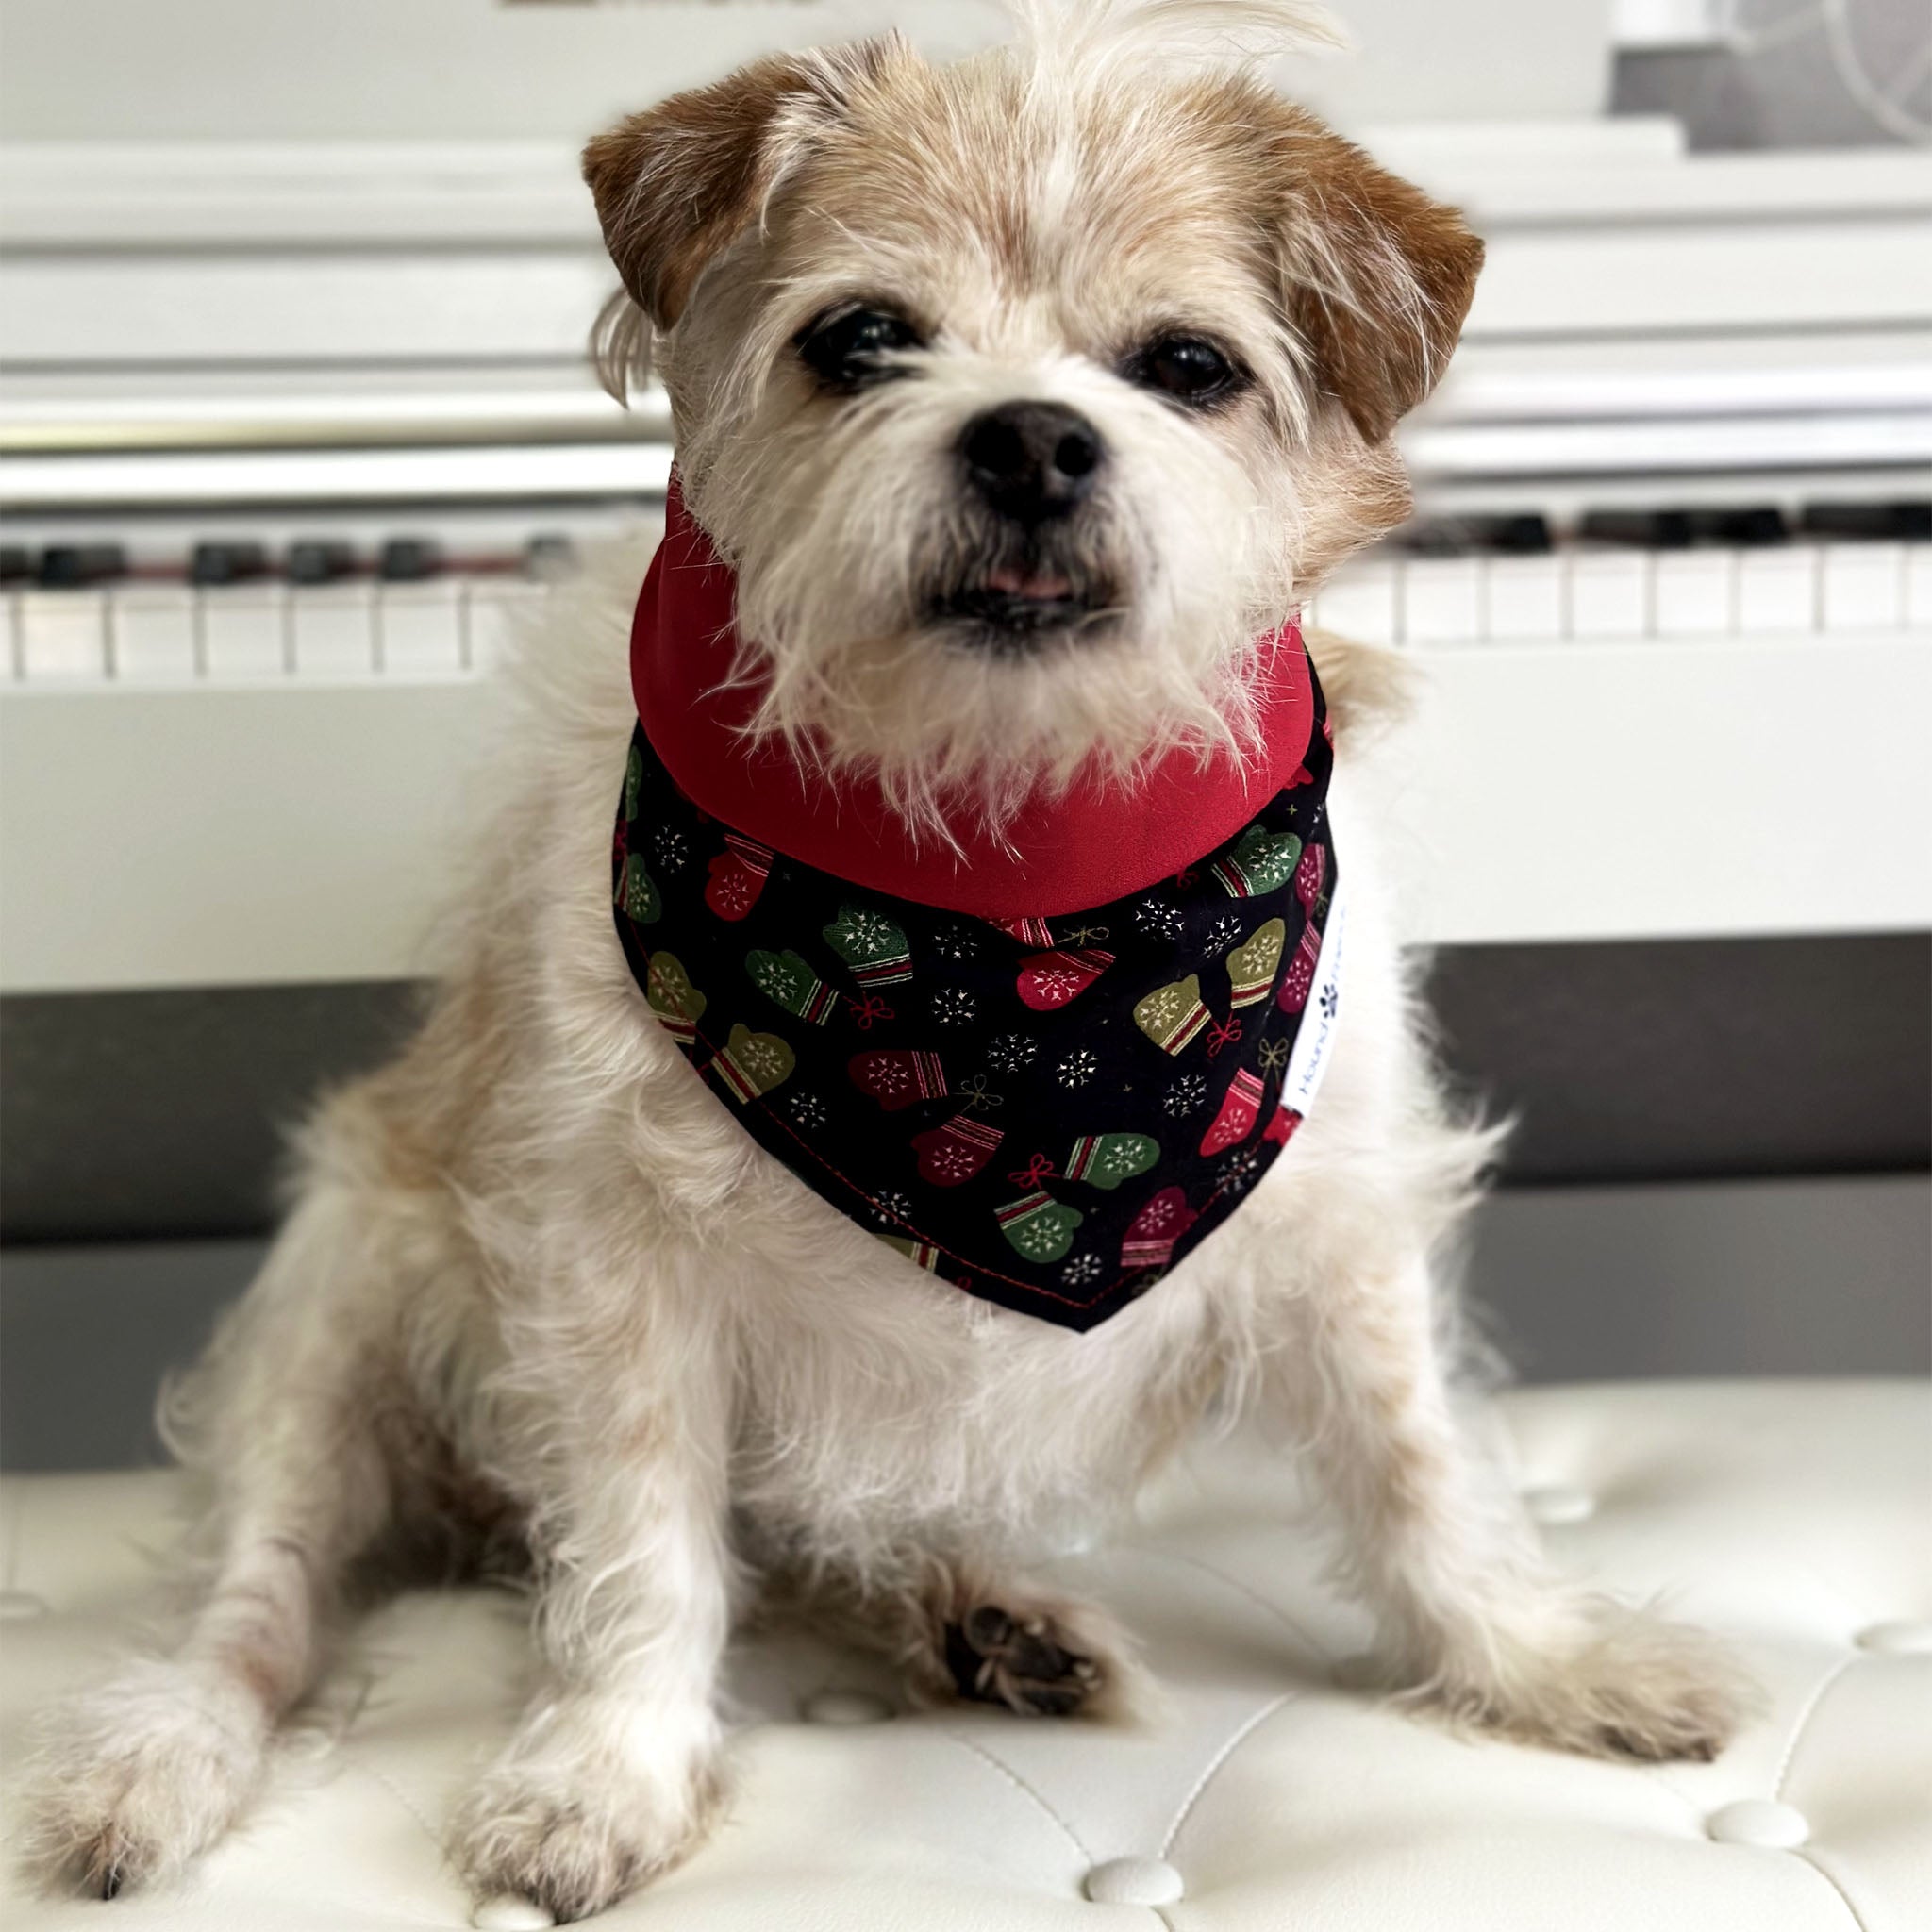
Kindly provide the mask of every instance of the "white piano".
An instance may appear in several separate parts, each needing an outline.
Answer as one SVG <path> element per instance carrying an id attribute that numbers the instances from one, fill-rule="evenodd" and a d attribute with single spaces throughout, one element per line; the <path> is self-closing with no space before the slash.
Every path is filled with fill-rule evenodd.
<path id="1" fill-rule="evenodd" d="M 402 147 L 302 146 L 0 148 L 0 992 L 388 978 L 422 970 L 423 905 L 441 874 L 491 658 L 578 545 L 629 532 L 642 572 L 672 451 L 660 396 L 622 413 L 593 387 L 581 345 L 610 280 L 568 148 L 552 142 Z M 1491 251 L 1457 370 L 1405 439 L 1421 488 L 1421 521 L 1319 594 L 1314 622 L 1415 651 L 1436 686 L 1414 784 L 1417 826 L 1482 827 L 1433 853 L 1423 936 L 1457 942 L 1924 929 L 1932 913 L 1932 158 L 1898 151 L 1686 158 L 1664 124 L 1379 138 L 1387 158 L 1470 208 Z"/>

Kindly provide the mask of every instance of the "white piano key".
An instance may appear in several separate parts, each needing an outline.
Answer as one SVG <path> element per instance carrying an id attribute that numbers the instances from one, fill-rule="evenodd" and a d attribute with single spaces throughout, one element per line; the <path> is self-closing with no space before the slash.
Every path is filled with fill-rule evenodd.
<path id="1" fill-rule="evenodd" d="M 1732 630 L 1734 618 L 1735 552 L 1715 547 L 1657 553 L 1654 562 L 1654 631 L 1661 637 L 1723 635 Z"/>
<path id="2" fill-rule="evenodd" d="M 461 626 L 462 585 L 454 578 L 440 578 L 425 582 L 384 584 L 377 596 L 377 632 L 381 669 L 389 675 L 451 675 L 462 669 Z"/>
<path id="3" fill-rule="evenodd" d="M 302 678 L 352 678 L 372 676 L 376 666 L 375 596 L 370 584 L 351 582 L 301 588 L 291 591 L 290 625 L 295 675 Z"/>
<path id="4" fill-rule="evenodd" d="M 1395 569 L 1386 561 L 1351 565 L 1324 586 L 1316 602 L 1314 622 L 1322 628 L 1362 642 L 1390 645 L 1398 641 L 1398 591 Z"/>
<path id="5" fill-rule="evenodd" d="M 1556 554 L 1534 556 L 1501 556 L 1488 559 L 1486 635 L 1491 640 L 1555 639 L 1563 633 L 1563 564 Z"/>
<path id="6" fill-rule="evenodd" d="M 1641 549 L 1577 550 L 1570 556 L 1570 635 L 1579 638 L 1634 638 L 1650 634 L 1652 553 Z"/>
<path id="7" fill-rule="evenodd" d="M 1473 556 L 1464 558 L 1411 558 L 1403 566 L 1403 635 L 1406 641 L 1416 643 L 1472 642 L 1481 636 L 1481 560 Z"/>
<path id="8" fill-rule="evenodd" d="M 1907 547 L 1901 543 L 1882 542 L 1828 543 L 1821 547 L 1821 601 L 1824 629 L 1831 631 L 1899 628 L 1905 620 Z"/>
<path id="9" fill-rule="evenodd" d="M 531 622 L 547 594 L 547 586 L 525 579 L 475 580 L 469 587 L 465 608 L 468 624 L 469 664 L 475 670 L 486 670 L 499 662 L 519 637 L 522 626 Z M 1324 614 L 1331 592 L 1324 591 L 1321 599 Z"/>
<path id="10" fill-rule="evenodd" d="M 1914 543 L 1907 546 L 1905 579 L 1906 623 L 1910 627 L 1932 626 L 1932 543 Z"/>
<path id="11" fill-rule="evenodd" d="M 212 680 L 280 679 L 287 675 L 286 594 L 281 586 L 258 583 L 208 589 L 201 595 L 198 613 L 205 674 Z"/>
<path id="12" fill-rule="evenodd" d="M 1805 542 L 1741 550 L 1738 558 L 1737 628 L 1743 635 L 1812 630 L 1818 622 L 1817 581 L 1818 547 Z"/>
<path id="13" fill-rule="evenodd" d="M 131 585 L 116 591 L 112 596 L 110 617 L 114 676 L 124 682 L 192 682 L 198 674 L 196 637 L 195 594 L 183 585 Z"/>
<path id="14" fill-rule="evenodd" d="M 103 591 L 73 591 L 22 592 L 18 608 L 22 674 L 30 681 L 102 680 L 107 675 L 107 597 Z"/>

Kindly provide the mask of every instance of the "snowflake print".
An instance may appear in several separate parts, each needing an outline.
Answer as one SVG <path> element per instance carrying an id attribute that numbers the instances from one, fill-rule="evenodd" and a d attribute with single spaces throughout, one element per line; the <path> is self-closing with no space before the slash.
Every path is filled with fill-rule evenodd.
<path id="1" fill-rule="evenodd" d="M 1221 1183 L 1228 1192 L 1238 1194 L 1243 1192 L 1253 1184 L 1262 1165 L 1260 1154 L 1253 1147 L 1240 1147 L 1227 1156 L 1221 1165 Z"/>
<path id="2" fill-rule="evenodd" d="M 682 832 L 672 826 L 661 826 L 654 834 L 651 841 L 657 861 L 666 874 L 675 874 L 680 871 L 690 857 L 689 843 Z"/>
<path id="3" fill-rule="evenodd" d="M 791 1100 L 790 1108 L 792 1117 L 800 1125 L 808 1129 L 822 1129 L 826 1124 L 828 1116 L 824 1102 L 817 1094 L 802 1091 Z"/>
<path id="4" fill-rule="evenodd" d="M 867 953 L 880 950 L 898 938 L 896 930 L 889 921 L 874 911 L 860 909 L 849 912 L 843 924 L 848 941 L 855 949 Z"/>
<path id="5" fill-rule="evenodd" d="M 970 1024 L 975 1016 L 975 1003 L 971 992 L 961 987 L 946 987 L 939 990 L 934 995 L 932 1004 L 934 1018 L 939 1024 L 946 1026 L 962 1026 Z"/>
<path id="6" fill-rule="evenodd" d="M 1162 1101 L 1163 1109 L 1171 1116 L 1178 1118 L 1195 1111 L 1205 1103 L 1208 1093 L 1208 1083 L 1204 1075 L 1191 1074 L 1182 1076 L 1173 1083 Z"/>
<path id="7" fill-rule="evenodd" d="M 1324 990 L 1320 1001 L 1320 1008 L 1324 1017 L 1333 1021 L 1339 1010 L 1339 989 L 1331 985 Z"/>
<path id="8" fill-rule="evenodd" d="M 1085 1086 L 1098 1071 L 1099 1063 L 1096 1055 L 1085 1048 L 1080 1048 L 1070 1054 L 1060 1061 L 1058 1072 L 1061 1084 L 1070 1089 Z"/>
<path id="9" fill-rule="evenodd" d="M 1035 1058 L 1038 1050 L 1036 1041 L 1024 1035 L 1009 1033 L 996 1037 L 987 1045 L 988 1061 L 996 1073 L 1010 1074 L 1024 1069 Z"/>
<path id="10" fill-rule="evenodd" d="M 910 1214 L 912 1204 L 904 1192 L 896 1191 L 884 1191 L 873 1198 L 873 1219 L 882 1224 L 891 1224 L 907 1221 Z"/>
<path id="11" fill-rule="evenodd" d="M 1151 899 L 1140 902 L 1135 908 L 1135 924 L 1143 932 L 1155 937 L 1171 940 L 1178 937 L 1183 929 L 1182 916 L 1176 908 L 1165 902 Z"/>
<path id="12" fill-rule="evenodd" d="M 1090 1287 L 1099 1280 L 1104 1271 L 1104 1263 L 1097 1254 L 1087 1252 L 1073 1257 L 1063 1267 L 1061 1276 L 1063 1285 L 1074 1288 Z"/>
<path id="13" fill-rule="evenodd" d="M 770 956 L 761 957 L 752 971 L 752 977 L 759 990 L 775 999 L 780 999 L 794 989 L 792 970 L 783 961 Z"/>
<path id="14" fill-rule="evenodd" d="M 1211 953 L 1221 953 L 1230 947 L 1240 935 L 1242 922 L 1239 914 L 1226 913 L 1216 916 L 1207 930 L 1207 949 Z"/>
<path id="15" fill-rule="evenodd" d="M 977 947 L 976 938 L 963 927 L 951 925 L 940 929 L 934 936 L 934 949 L 943 958 L 956 960 L 964 960 L 974 957 Z"/>
<path id="16" fill-rule="evenodd" d="M 1083 990 L 1090 981 L 1077 972 L 1064 967 L 1041 966 L 1032 970 L 1030 980 L 1040 1005 L 1056 1008 L 1066 1005 Z"/>
<path id="17" fill-rule="evenodd" d="M 787 1070 L 785 1056 L 774 1042 L 759 1037 L 755 1037 L 737 1050 L 737 1058 L 745 1071 L 761 1084 L 774 1084 Z"/>

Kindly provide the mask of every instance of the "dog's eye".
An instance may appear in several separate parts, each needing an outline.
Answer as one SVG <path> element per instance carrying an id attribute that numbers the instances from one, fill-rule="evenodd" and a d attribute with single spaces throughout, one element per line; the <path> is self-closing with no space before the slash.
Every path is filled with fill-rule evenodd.
<path id="1" fill-rule="evenodd" d="M 795 339 L 799 356 L 825 386 L 849 391 L 896 373 L 882 359 L 891 352 L 920 346 L 918 331 L 905 318 L 888 311 L 860 307 L 834 310 L 815 320 Z"/>
<path id="2" fill-rule="evenodd" d="M 1176 336 L 1158 339 L 1131 358 L 1125 372 L 1129 379 L 1189 404 L 1205 404 L 1224 396 L 1241 383 L 1244 375 L 1216 345 L 1198 338 Z"/>

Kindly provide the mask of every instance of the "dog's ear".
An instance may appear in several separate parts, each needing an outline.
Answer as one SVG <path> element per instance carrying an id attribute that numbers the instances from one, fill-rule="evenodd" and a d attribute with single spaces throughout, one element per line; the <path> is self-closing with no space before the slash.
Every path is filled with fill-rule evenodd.
<path id="1" fill-rule="evenodd" d="M 595 203 L 606 243 L 631 299 L 658 329 L 674 326 L 705 266 L 750 224 L 771 189 L 846 108 L 855 90 L 905 54 L 905 43 L 894 34 L 808 55 L 763 58 L 713 85 L 680 93 L 591 142 L 583 154 L 583 173 Z"/>
<path id="2" fill-rule="evenodd" d="M 1367 441 L 1379 442 L 1434 387 L 1457 345 L 1485 251 L 1457 210 L 1440 204 L 1308 116 L 1293 109 L 1271 144 L 1272 186 L 1279 195 L 1285 305 L 1312 356 L 1320 377 Z"/>

